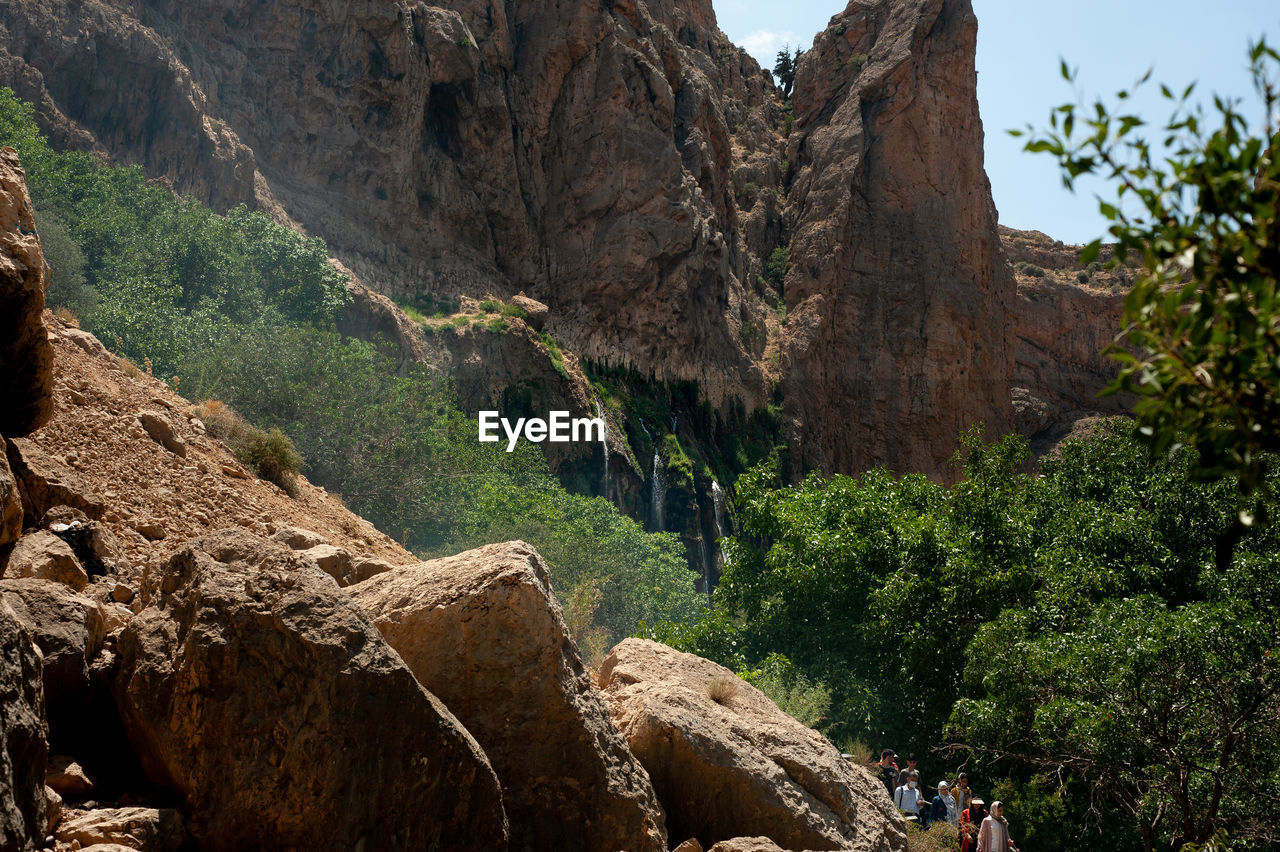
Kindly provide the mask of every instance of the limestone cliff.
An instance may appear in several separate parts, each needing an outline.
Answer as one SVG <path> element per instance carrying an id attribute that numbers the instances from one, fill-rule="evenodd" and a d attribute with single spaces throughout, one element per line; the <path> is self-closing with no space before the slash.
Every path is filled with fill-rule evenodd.
<path id="1" fill-rule="evenodd" d="M 785 293 L 789 319 L 782 349 L 786 401 L 805 466 L 837 473 L 882 464 L 898 470 L 942 471 L 958 434 L 973 421 L 983 420 L 994 435 L 1003 432 L 1010 423 L 1009 382 L 1012 366 L 1011 310 L 1015 286 L 1000 252 L 995 211 L 983 165 L 983 130 L 978 115 L 974 61 L 977 25 L 969 0 L 854 0 L 817 38 L 798 66 L 795 85 L 796 130 L 789 139 L 788 156 L 797 172 L 789 195 L 793 234 Z"/>
<path id="2" fill-rule="evenodd" d="M 588 365 L 632 368 L 641 378 L 690 381 L 716 410 L 763 408 L 778 382 L 798 465 L 853 472 L 875 462 L 939 474 L 961 426 L 980 418 L 996 431 L 1010 422 L 1012 280 L 1000 259 L 974 92 L 974 18 L 968 0 L 852 0 L 801 61 L 792 105 L 785 104 L 766 73 L 718 31 L 710 1 L 620 0 L 604 3 L 497 0 L 373 3 L 134 0 L 17 0 L 0 7 L 0 81 L 34 103 L 53 140 L 131 162 L 220 208 L 244 201 L 327 239 L 339 258 L 375 291 L 398 298 L 510 297 L 522 290 L 549 306 L 546 329 Z M 790 273 L 765 263 L 790 242 Z M 781 297 L 791 317 L 784 327 L 773 309 Z"/>

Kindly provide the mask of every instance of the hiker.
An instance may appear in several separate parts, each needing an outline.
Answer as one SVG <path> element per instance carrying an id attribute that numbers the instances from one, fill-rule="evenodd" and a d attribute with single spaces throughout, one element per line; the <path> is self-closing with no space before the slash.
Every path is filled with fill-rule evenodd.
<path id="1" fill-rule="evenodd" d="M 906 772 L 918 772 L 918 766 L 917 768 L 918 759 L 916 753 L 909 753 L 906 759 Z"/>
<path id="2" fill-rule="evenodd" d="M 990 815 L 983 820 L 978 833 L 977 846 L 976 852 L 1017 852 L 1016 848 L 1011 841 L 1007 823 L 1004 817 L 1002 801 L 993 801 L 990 811 Z"/>
<path id="3" fill-rule="evenodd" d="M 929 818 L 929 823 L 940 823 L 944 820 L 954 826 L 958 824 L 958 812 L 955 808 L 955 801 L 949 790 L 949 786 L 947 780 L 941 780 L 936 787 L 937 793 L 932 800 L 930 809 Z"/>
<path id="4" fill-rule="evenodd" d="M 958 775 L 956 787 L 950 791 L 955 802 L 956 813 L 961 813 L 969 807 L 970 800 L 973 794 L 969 784 L 969 777 L 966 772 L 961 771 Z"/>
<path id="5" fill-rule="evenodd" d="M 905 782 L 895 790 L 894 803 L 898 809 L 909 817 L 913 817 L 922 822 L 922 828 L 925 821 L 922 817 L 921 808 L 925 804 L 919 789 L 919 773 L 915 771 L 905 771 L 901 774 Z"/>
<path id="6" fill-rule="evenodd" d="M 892 801 L 897 785 L 898 772 L 894 759 L 897 755 L 893 749 L 887 748 L 882 751 L 881 759 L 877 765 L 876 775 L 884 785 L 887 793 Z"/>
<path id="7" fill-rule="evenodd" d="M 980 826 L 986 816 L 985 803 L 981 798 L 974 797 L 970 799 L 969 807 L 961 812 L 959 827 L 959 831 L 961 839 L 961 852 L 976 852 L 977 836 L 980 830 Z"/>

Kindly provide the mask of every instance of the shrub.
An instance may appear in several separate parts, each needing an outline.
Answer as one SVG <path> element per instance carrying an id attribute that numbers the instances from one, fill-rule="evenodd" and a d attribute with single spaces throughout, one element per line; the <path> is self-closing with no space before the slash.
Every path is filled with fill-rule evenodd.
<path id="1" fill-rule="evenodd" d="M 502 304 L 495 300 L 486 300 L 481 302 L 479 306 L 481 311 L 485 313 L 496 313 L 500 312 L 502 308 Z"/>
<path id="2" fill-rule="evenodd" d="M 781 282 L 789 270 L 789 247 L 779 246 L 773 250 L 765 266 L 766 275 L 775 282 Z"/>
<path id="3" fill-rule="evenodd" d="M 296 476 L 303 466 L 303 459 L 290 439 L 276 426 L 266 431 L 247 422 L 228 406 L 218 400 L 205 400 L 189 411 L 204 423 L 210 434 L 222 440 L 237 458 L 258 476 L 277 485 L 293 497 L 297 490 Z"/>
<path id="4" fill-rule="evenodd" d="M 737 693 L 739 689 L 739 679 L 732 674 L 720 674 L 708 681 L 706 689 L 709 698 L 719 704 L 727 704 Z"/>
<path id="5" fill-rule="evenodd" d="M 500 312 L 502 316 L 506 317 L 523 319 L 527 318 L 527 313 L 521 306 L 514 304 L 506 304 L 501 307 Z"/>

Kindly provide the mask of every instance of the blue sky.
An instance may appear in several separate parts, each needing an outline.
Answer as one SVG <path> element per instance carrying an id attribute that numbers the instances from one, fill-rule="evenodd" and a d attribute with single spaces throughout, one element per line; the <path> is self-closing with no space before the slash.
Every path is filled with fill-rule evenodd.
<path id="1" fill-rule="evenodd" d="M 1073 91 L 1059 76 L 1059 56 L 1079 69 L 1080 87 L 1086 96 L 1109 95 L 1128 86 L 1148 68 L 1154 68 L 1153 79 L 1181 88 L 1196 80 L 1201 98 L 1216 92 L 1237 97 L 1252 96 L 1244 55 L 1249 41 L 1263 35 L 1280 44 L 1280 2 L 1273 0 L 1075 0 L 1069 3 L 1049 3 L 1038 0 L 972 0 L 979 19 L 978 69 L 980 106 L 986 132 L 986 164 L 1001 222 L 1016 228 L 1040 230 L 1064 241 L 1082 243 L 1104 234 L 1105 226 L 1093 197 L 1105 187 L 1080 185 L 1074 195 L 1063 189 L 1055 163 L 1045 155 L 1029 155 L 1004 131 L 1031 123 L 1043 127 L 1053 106 L 1075 99 Z M 845 4 L 844 0 L 793 0 L 785 5 L 763 0 L 713 0 L 720 27 L 731 39 L 769 67 L 783 43 L 808 49 L 814 37 Z M 1152 85 L 1149 99 L 1137 101 L 1140 115 L 1164 119 L 1168 111 Z"/>

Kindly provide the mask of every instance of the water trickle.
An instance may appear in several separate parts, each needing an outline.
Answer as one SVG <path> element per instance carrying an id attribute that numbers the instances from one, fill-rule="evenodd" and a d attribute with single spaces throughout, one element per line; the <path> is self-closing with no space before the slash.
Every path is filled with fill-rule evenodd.
<path id="1" fill-rule="evenodd" d="M 711 484 L 711 492 L 713 503 L 713 509 L 714 521 L 718 540 L 725 535 L 723 522 L 726 499 L 726 493 L 719 483 L 713 480 Z M 716 555 L 721 565 L 727 564 L 727 559 L 722 549 L 717 544 Z"/>
<path id="2" fill-rule="evenodd" d="M 650 509 L 652 531 L 659 532 L 665 530 L 665 502 L 667 487 L 665 472 L 665 465 L 655 444 L 651 482 Z"/>
<path id="3" fill-rule="evenodd" d="M 610 483 L 608 429 L 608 420 L 604 415 L 602 406 L 598 398 L 595 402 L 596 415 L 604 424 L 601 439 L 602 461 L 602 496 L 610 500 L 609 487 Z"/>

